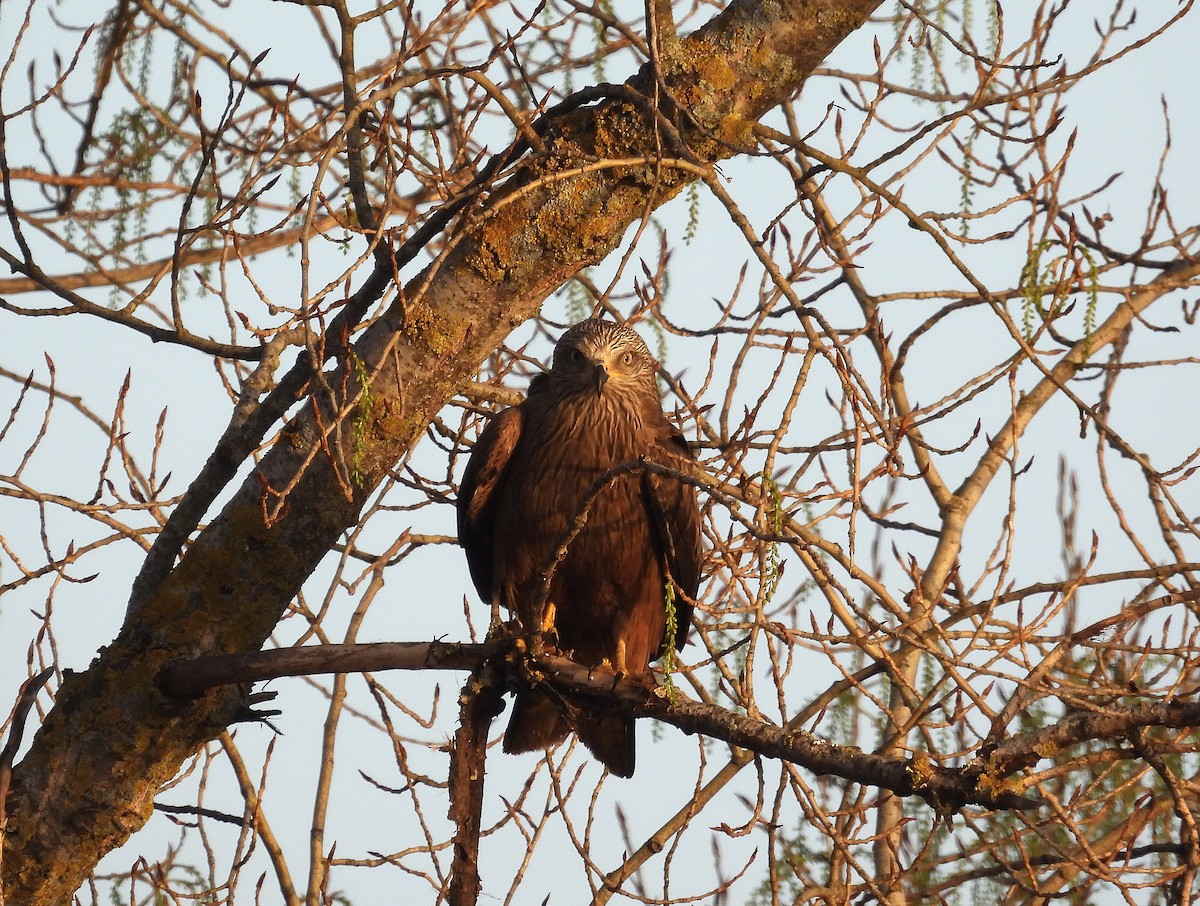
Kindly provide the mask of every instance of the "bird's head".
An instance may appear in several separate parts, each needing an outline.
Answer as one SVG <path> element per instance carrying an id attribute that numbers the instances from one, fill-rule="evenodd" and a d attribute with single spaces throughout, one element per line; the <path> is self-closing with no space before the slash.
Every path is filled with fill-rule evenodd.
<path id="1" fill-rule="evenodd" d="M 555 348 L 552 367 L 553 379 L 569 384 L 575 391 L 588 390 L 600 397 L 607 388 L 611 391 L 651 388 L 657 397 L 657 389 L 654 379 L 656 363 L 642 338 L 631 328 L 595 317 L 576 324 L 561 337 Z"/>

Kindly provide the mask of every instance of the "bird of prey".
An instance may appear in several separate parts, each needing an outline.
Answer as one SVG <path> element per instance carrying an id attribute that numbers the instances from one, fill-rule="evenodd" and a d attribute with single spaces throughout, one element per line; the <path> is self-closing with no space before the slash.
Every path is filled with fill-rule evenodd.
<path id="1" fill-rule="evenodd" d="M 532 379 L 526 400 L 493 418 L 478 439 L 466 467 L 458 500 L 458 529 L 474 584 L 484 601 L 498 603 L 516 615 L 525 635 L 543 631 L 550 644 L 582 666 L 611 668 L 618 675 L 642 677 L 670 643 L 682 648 L 700 579 L 701 529 L 696 490 L 675 478 L 634 469 L 603 484 L 546 585 L 543 578 L 554 555 L 575 526 L 590 489 L 611 468 L 641 459 L 685 473 L 694 460 L 687 444 L 662 412 L 654 359 L 639 334 L 625 326 L 595 318 L 575 324 L 556 343 L 551 370 Z M 635 768 L 634 723 L 632 717 L 577 708 L 534 687 L 519 691 L 503 742 L 506 753 L 530 752 L 553 745 L 575 731 L 595 757 L 617 776 L 630 777 Z M 674 639 L 666 639 L 667 582 L 671 582 L 676 617 Z"/>

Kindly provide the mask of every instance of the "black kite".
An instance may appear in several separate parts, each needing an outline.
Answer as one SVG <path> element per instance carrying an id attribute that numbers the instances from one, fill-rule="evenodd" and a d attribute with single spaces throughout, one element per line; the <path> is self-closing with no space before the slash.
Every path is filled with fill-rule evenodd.
<path id="1" fill-rule="evenodd" d="M 582 666 L 607 666 L 620 675 L 647 676 L 650 661 L 665 651 L 667 580 L 673 583 L 676 614 L 675 647 L 683 647 L 700 578 L 701 528 L 695 488 L 677 480 L 636 469 L 614 478 L 600 491 L 551 576 L 545 610 L 543 572 L 578 517 L 590 488 L 611 468 L 641 459 L 686 473 L 694 460 L 685 441 L 662 413 L 654 360 L 642 339 L 632 329 L 598 318 L 572 326 L 555 346 L 552 369 L 532 380 L 526 400 L 494 417 L 476 442 L 462 481 L 458 505 L 459 535 L 475 585 L 484 601 L 499 603 L 517 616 L 526 634 L 543 628 L 547 641 Z M 632 776 L 635 764 L 633 718 L 579 710 L 534 689 L 519 691 L 504 739 L 505 752 L 527 752 L 554 745 L 574 729 L 591 752 L 617 776 Z"/>

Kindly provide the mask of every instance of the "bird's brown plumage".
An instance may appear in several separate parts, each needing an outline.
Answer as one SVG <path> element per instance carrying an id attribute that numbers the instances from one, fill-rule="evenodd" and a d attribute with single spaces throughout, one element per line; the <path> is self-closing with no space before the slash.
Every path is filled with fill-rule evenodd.
<path id="1" fill-rule="evenodd" d="M 552 575 L 545 614 L 537 612 L 544 593 L 542 576 L 551 555 L 567 534 L 592 486 L 609 469 L 640 458 L 684 472 L 693 460 L 686 443 L 662 413 L 653 357 L 633 329 L 595 318 L 575 325 L 557 342 L 551 370 L 533 379 L 526 401 L 495 416 L 476 443 L 463 477 L 458 504 L 459 535 L 476 588 L 484 599 L 510 609 L 530 634 L 542 623 L 552 631 L 559 649 L 588 667 L 606 664 L 624 675 L 643 676 L 665 643 L 667 577 L 676 587 L 677 647 L 683 646 L 700 577 L 700 519 L 695 489 L 672 478 L 636 471 L 615 478 L 601 490 Z M 634 739 L 632 718 L 585 712 L 533 688 L 519 692 L 503 743 L 507 752 L 532 751 L 557 743 L 572 730 L 615 775 L 630 776 L 634 769 Z"/>

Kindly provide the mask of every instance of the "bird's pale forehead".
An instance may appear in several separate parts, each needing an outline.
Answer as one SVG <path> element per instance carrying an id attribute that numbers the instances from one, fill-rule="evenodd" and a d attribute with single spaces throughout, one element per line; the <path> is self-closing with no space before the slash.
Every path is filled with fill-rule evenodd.
<path id="1" fill-rule="evenodd" d="M 619 348 L 630 347 L 649 356 L 649 351 L 641 337 L 632 329 L 614 322 L 597 319 L 590 319 L 575 325 L 558 341 L 560 346 L 572 347 Z"/>

